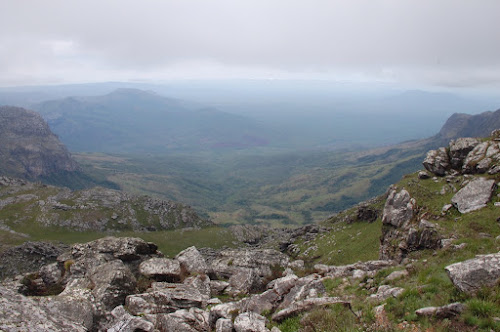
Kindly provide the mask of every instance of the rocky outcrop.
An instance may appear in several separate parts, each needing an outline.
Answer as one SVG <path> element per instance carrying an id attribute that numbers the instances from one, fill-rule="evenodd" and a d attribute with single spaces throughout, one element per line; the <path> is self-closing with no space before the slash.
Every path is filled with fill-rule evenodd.
<path id="1" fill-rule="evenodd" d="M 491 133 L 489 140 L 481 141 L 475 138 L 466 137 L 452 140 L 447 148 L 442 147 L 436 150 L 429 151 L 422 165 L 430 172 L 438 176 L 443 176 L 447 174 L 481 174 L 485 173 L 494 174 L 500 172 L 500 142 L 498 142 L 498 131 L 496 130 Z"/>
<path id="2" fill-rule="evenodd" d="M 10 218 L 21 219 L 35 217 L 35 222 L 45 227 L 57 226 L 66 228 L 76 231 L 96 231 L 119 230 L 151 231 L 182 228 L 197 228 L 213 225 L 211 221 L 199 217 L 193 209 L 188 206 L 170 201 L 157 199 L 146 196 L 135 196 L 122 191 L 98 187 L 90 189 L 77 191 L 34 183 L 20 183 L 13 181 L 1 181 L 0 186 L 0 208 L 7 208 Z M 0 220 L 0 227 L 4 224 Z"/>
<path id="3" fill-rule="evenodd" d="M 2 157 L 0 161 L 0 173 L 4 175 L 34 179 L 40 177 L 47 177 L 55 175 L 62 172 L 74 172 L 79 170 L 79 166 L 73 159 L 66 148 L 52 132 L 47 124 L 39 114 L 21 108 L 9 106 L 0 106 L 0 154 Z"/>
<path id="4" fill-rule="evenodd" d="M 500 279 L 500 251 L 499 253 L 486 255 L 479 255 L 472 259 L 447 266 L 445 269 L 453 284 L 461 291 L 469 294 L 473 294 L 480 290 L 483 287 L 491 287 L 497 284 Z"/>
<path id="5" fill-rule="evenodd" d="M 471 181 L 464 187 L 457 192 L 453 197 L 451 201 L 454 206 L 458 209 L 460 213 L 466 213 L 480 209 L 486 206 L 486 205 L 490 200 L 493 192 L 496 188 L 495 180 L 491 179 L 490 180 L 483 178 L 478 178 Z"/>
<path id="6" fill-rule="evenodd" d="M 427 155 L 423 163 L 424 167 L 430 172 L 435 174 L 439 176 L 444 176 L 447 170 L 450 166 L 450 160 L 447 152 L 445 148 L 440 148 L 436 150 L 430 150 Z"/>
<path id="7" fill-rule="evenodd" d="M 416 202 L 405 189 L 399 191 L 395 188 L 391 188 L 385 205 L 382 220 L 383 224 L 379 256 L 381 260 L 395 260 L 399 262 L 411 251 L 426 249 L 435 249 L 440 247 L 440 236 L 436 225 L 423 219 L 419 219 Z"/>
<path id="8" fill-rule="evenodd" d="M 0 279 L 17 275 L 28 272 L 37 270 L 41 267 L 52 262 L 55 262 L 57 257 L 70 247 L 64 244 L 55 244 L 44 242 L 33 242 L 29 241 L 18 246 L 10 248 L 0 254 Z"/>

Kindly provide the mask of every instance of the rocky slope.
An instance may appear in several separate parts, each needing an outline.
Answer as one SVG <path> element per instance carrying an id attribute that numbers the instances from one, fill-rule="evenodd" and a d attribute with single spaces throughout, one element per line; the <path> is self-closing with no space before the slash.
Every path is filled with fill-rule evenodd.
<path id="1" fill-rule="evenodd" d="M 74 172 L 79 169 L 78 164 L 74 161 L 66 148 L 52 132 L 47 124 L 39 114 L 17 107 L 3 106 L 0 109 L 0 174 L 21 177 L 32 178 L 45 177 L 64 172 Z"/>
<path id="2" fill-rule="evenodd" d="M 498 226 L 499 193 L 496 184 L 500 179 L 496 169 L 500 154 L 497 131 L 489 138 L 480 140 L 469 138 L 453 140 L 448 147 L 429 152 L 424 164 L 427 170 L 410 174 L 389 188 L 386 194 L 333 217 L 320 226 L 312 226 L 291 232 L 279 231 L 274 235 L 259 228 L 247 227 L 233 229 L 233 233 L 250 245 L 279 245 L 286 254 L 272 249 L 254 248 L 214 250 L 207 248 L 188 247 L 172 259 L 163 257 L 155 245 L 136 238 L 105 238 L 82 244 L 76 244 L 57 257 L 56 261 L 28 274 L 5 280 L 0 286 L 0 329 L 11 331 L 33 330 L 46 331 L 245 331 L 338 331 L 346 330 L 381 331 L 500 331 L 500 230 Z M 349 246 L 366 251 L 366 247 L 358 245 L 372 241 L 377 243 L 375 252 L 357 252 L 344 264 L 323 264 L 330 259 L 340 259 Z M 344 244 L 343 250 L 335 250 L 338 241 Z M 360 257 L 375 257 L 360 261 Z M 342 240 L 343 231 L 349 235 Z"/>
<path id="3" fill-rule="evenodd" d="M 157 199 L 146 196 L 136 196 L 120 191 L 98 187 L 79 191 L 72 191 L 68 189 L 4 177 L 0 177 L 0 227 L 4 230 L 21 232 L 33 229 L 48 232 L 51 228 L 58 227 L 70 231 L 123 231 L 127 230 L 138 231 L 150 231 L 191 227 L 201 227 L 211 225 L 211 222 L 200 218 L 190 207 L 169 201 Z"/>

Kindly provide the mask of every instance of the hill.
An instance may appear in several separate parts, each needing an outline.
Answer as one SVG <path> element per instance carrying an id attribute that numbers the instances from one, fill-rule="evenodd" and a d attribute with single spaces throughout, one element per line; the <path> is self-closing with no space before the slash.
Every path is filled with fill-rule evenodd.
<path id="1" fill-rule="evenodd" d="M 71 151 L 121 153 L 155 153 L 176 150 L 188 151 L 193 150 L 239 148 L 262 146 L 268 145 L 273 135 L 257 122 L 245 117 L 222 112 L 208 108 L 194 110 L 186 107 L 178 100 L 163 97 L 151 92 L 134 89 L 119 89 L 106 95 L 93 97 L 72 97 L 44 102 L 33 106 L 48 122 L 52 129 L 68 147 Z"/>
<path id="2" fill-rule="evenodd" d="M 0 174 L 15 176 L 21 176 L 34 179 L 41 177 L 48 177 L 61 172 L 75 172 L 79 170 L 78 164 L 71 156 L 66 148 L 52 132 L 47 124 L 40 115 L 35 112 L 16 107 L 2 106 L 0 110 Z"/>
<path id="3" fill-rule="evenodd" d="M 461 137 L 482 137 L 500 127 L 500 109 L 494 112 L 484 112 L 479 114 L 473 115 L 460 113 L 456 113 L 451 116 L 450 117 L 443 126 L 438 135 L 438 136 L 448 140 Z"/>

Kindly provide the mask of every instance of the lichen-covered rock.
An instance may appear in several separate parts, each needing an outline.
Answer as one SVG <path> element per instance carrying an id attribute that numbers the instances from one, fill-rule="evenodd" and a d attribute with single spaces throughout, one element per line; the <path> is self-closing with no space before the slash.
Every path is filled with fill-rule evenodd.
<path id="1" fill-rule="evenodd" d="M 480 142 L 477 138 L 460 138 L 451 141 L 449 145 L 449 154 L 451 166 L 454 169 L 459 170 L 463 167 L 463 163 L 469 152 L 473 150 Z"/>
<path id="2" fill-rule="evenodd" d="M 295 284 L 286 295 L 284 295 L 281 303 L 278 308 L 278 310 L 282 310 L 288 307 L 293 303 L 304 299 L 321 296 L 326 292 L 321 276 L 316 274 L 312 274 L 302 278 L 298 279 Z"/>
<path id="3" fill-rule="evenodd" d="M 139 270 L 142 275 L 153 278 L 159 281 L 166 281 L 175 282 L 181 280 L 181 270 L 180 263 L 176 260 L 165 258 L 152 258 L 142 262 L 139 267 Z"/>
<path id="4" fill-rule="evenodd" d="M 496 285 L 500 279 L 500 253 L 485 255 L 479 255 L 472 259 L 450 265 L 445 268 L 448 275 L 455 286 L 462 291 L 469 294 L 474 294 L 482 287 L 487 286 L 487 287 Z"/>
<path id="5" fill-rule="evenodd" d="M 193 273 L 201 273 L 206 274 L 208 271 L 208 267 L 205 260 L 195 246 L 192 246 L 180 252 L 175 258 L 180 264 L 185 271 L 190 274 Z"/>
<path id="6" fill-rule="evenodd" d="M 108 332 L 135 332 L 137 331 L 152 332 L 156 329 L 153 323 L 146 320 L 141 317 L 134 316 L 129 313 L 123 306 L 117 306 L 111 313 L 112 320 L 106 328 L 105 330 Z"/>
<path id="7" fill-rule="evenodd" d="M 0 285 L 0 330 L 5 331 L 17 332 L 32 331 L 52 331 L 79 331 L 83 332 L 88 330 L 80 323 L 74 322 L 68 317 L 61 312 L 56 311 L 52 311 L 42 306 L 31 299 L 18 293 L 15 291 Z"/>
<path id="8" fill-rule="evenodd" d="M 386 285 L 380 285 L 378 289 L 376 294 L 374 294 L 370 295 L 369 299 L 373 301 L 380 302 L 384 301 L 389 298 L 392 297 L 397 297 L 401 295 L 404 291 L 404 289 L 400 287 L 393 287 Z"/>
<path id="9" fill-rule="evenodd" d="M 233 332 L 233 324 L 231 319 L 221 318 L 217 320 L 215 327 L 215 332 Z"/>
<path id="10" fill-rule="evenodd" d="M 277 321 L 281 321 L 287 318 L 298 314 L 302 312 L 311 310 L 317 307 L 329 305 L 334 304 L 342 304 L 350 307 L 350 303 L 338 297 L 324 297 L 322 298 L 311 298 L 295 302 L 286 307 L 286 308 L 279 311 L 272 315 L 272 320 Z"/>
<path id="11" fill-rule="evenodd" d="M 96 303 L 100 305 L 104 310 L 109 311 L 115 307 L 124 303 L 127 295 L 134 292 L 136 285 L 136 279 L 128 268 L 124 264 L 121 260 L 114 260 L 98 266 L 90 274 L 89 278 L 95 286 L 92 292 L 95 298 Z"/>
<path id="12" fill-rule="evenodd" d="M 27 241 L 21 245 L 7 249 L 7 250 L 0 254 L 0 279 L 11 277 L 24 273 L 36 271 L 43 266 L 50 263 L 55 262 L 57 257 L 70 248 L 68 245 L 62 244 L 55 245 L 55 244 L 44 242 L 35 242 Z"/>
<path id="13" fill-rule="evenodd" d="M 456 302 L 454 303 L 439 307 L 427 307 L 416 310 L 415 312 L 417 316 L 432 317 L 436 317 L 441 319 L 448 318 L 452 318 L 461 314 L 466 308 L 464 304 Z"/>
<path id="14" fill-rule="evenodd" d="M 479 144 L 469 153 L 463 163 L 462 172 L 465 173 L 483 173 L 487 171 L 491 165 L 494 160 L 499 162 L 500 154 L 500 147 L 498 142 L 492 141 L 487 141 Z"/>
<path id="15" fill-rule="evenodd" d="M 422 165 L 430 172 L 436 175 L 440 176 L 444 176 L 447 170 L 450 166 L 450 160 L 448 155 L 446 149 L 442 147 L 436 150 L 430 150 L 427 155 Z"/>
<path id="16" fill-rule="evenodd" d="M 466 213 L 480 209 L 486 206 L 486 205 L 490 200 L 493 193 L 496 187 L 495 181 L 493 179 L 477 178 L 468 183 L 465 187 L 459 190 L 453 197 L 451 201 L 454 206 L 458 209 L 460 213 Z"/>
<path id="17" fill-rule="evenodd" d="M 168 314 L 163 314 L 158 316 L 158 327 L 160 331 L 179 332 L 204 332 L 210 330 L 208 312 L 202 310 L 197 308 L 191 308 L 188 310 L 184 309 L 178 310 L 172 313 Z"/>
<path id="18" fill-rule="evenodd" d="M 241 314 L 237 316 L 234 322 L 234 328 L 236 332 L 269 332 L 269 329 L 266 328 L 266 318 L 258 314 L 251 312 L 247 312 Z"/>

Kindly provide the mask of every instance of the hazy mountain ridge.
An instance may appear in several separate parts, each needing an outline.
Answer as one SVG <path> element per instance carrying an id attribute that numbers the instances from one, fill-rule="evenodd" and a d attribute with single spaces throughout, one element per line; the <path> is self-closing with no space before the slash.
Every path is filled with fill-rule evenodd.
<path id="1" fill-rule="evenodd" d="M 447 139 L 452 139 L 460 137 L 483 137 L 494 130 L 500 128 L 500 109 L 493 112 L 489 111 L 474 115 L 459 113 L 453 114 L 445 123 L 437 136 Z"/>
<path id="2" fill-rule="evenodd" d="M 161 96 L 151 92 L 134 89 L 119 89 L 103 96 L 87 97 L 70 97 L 60 100 L 47 101 L 34 106 L 47 120 L 52 128 L 72 151 L 101 152 L 163 152 L 171 150 L 198 150 L 228 147 L 241 148 L 267 145 L 273 136 L 265 127 L 254 120 L 208 108 L 194 110 L 187 108 L 179 101 Z"/>

